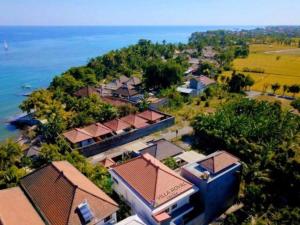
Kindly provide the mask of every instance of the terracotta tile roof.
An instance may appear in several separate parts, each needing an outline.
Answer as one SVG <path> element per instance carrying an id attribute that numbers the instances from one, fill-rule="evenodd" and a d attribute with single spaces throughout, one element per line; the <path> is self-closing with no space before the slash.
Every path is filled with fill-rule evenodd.
<path id="1" fill-rule="evenodd" d="M 148 153 L 160 161 L 166 159 L 166 158 L 175 156 L 180 154 L 185 151 L 184 150 L 176 145 L 164 139 L 159 139 L 161 140 L 153 141 L 152 140 L 151 145 L 139 151 L 142 154 Z"/>
<path id="2" fill-rule="evenodd" d="M 85 87 L 84 87 L 74 93 L 75 96 L 80 97 L 88 97 L 92 95 L 93 94 L 99 95 L 99 93 L 96 88 L 89 86 Z"/>
<path id="3" fill-rule="evenodd" d="M 70 142 L 75 144 L 76 143 L 87 140 L 93 138 L 91 134 L 87 133 L 84 129 L 76 128 L 75 129 L 68 131 L 64 133 L 63 132 L 63 136 L 69 140 Z"/>
<path id="4" fill-rule="evenodd" d="M 156 215 L 153 215 L 153 217 L 156 221 L 160 223 L 171 218 L 171 217 L 168 213 L 164 212 L 161 213 Z"/>
<path id="5" fill-rule="evenodd" d="M 174 198 L 191 189 L 193 185 L 180 176 L 150 155 L 146 153 L 134 159 L 130 160 L 125 163 L 118 165 L 112 167 L 112 171 L 117 174 L 149 204 L 156 207 Z"/>
<path id="6" fill-rule="evenodd" d="M 141 128 L 145 127 L 149 125 L 146 120 L 136 115 L 132 115 L 132 114 L 125 117 L 122 117 L 121 120 L 131 125 L 135 128 Z"/>
<path id="7" fill-rule="evenodd" d="M 102 164 L 101 165 L 107 168 L 109 168 L 116 164 L 116 162 L 110 158 L 106 158 L 98 163 Z"/>
<path id="8" fill-rule="evenodd" d="M 138 114 L 137 115 L 145 119 L 153 122 L 164 117 L 165 116 L 161 114 L 151 110 L 147 110 L 143 112 Z"/>
<path id="9" fill-rule="evenodd" d="M 198 77 L 194 77 L 195 80 L 196 78 L 196 80 L 201 82 L 203 85 L 208 86 L 208 85 L 216 83 L 216 81 L 207 77 L 208 76 L 201 75 Z"/>
<path id="10" fill-rule="evenodd" d="M 0 191 L 0 224 L 5 225 L 45 225 L 45 224 L 37 212 L 33 207 L 30 202 L 22 191 L 18 186 L 13 188 L 5 189 Z"/>
<path id="11" fill-rule="evenodd" d="M 135 91 L 131 85 L 123 85 L 120 87 L 115 91 L 114 92 L 115 94 L 120 95 L 127 97 L 129 97 L 137 95 L 139 93 L 136 90 Z"/>
<path id="12" fill-rule="evenodd" d="M 128 101 L 118 98 L 110 97 L 102 97 L 101 100 L 102 98 L 103 102 L 116 106 L 118 106 L 130 104 Z"/>
<path id="13" fill-rule="evenodd" d="M 94 123 L 96 124 L 93 124 L 83 128 L 82 130 L 83 130 L 87 133 L 91 135 L 91 136 L 95 138 L 98 137 L 108 134 L 112 133 L 112 130 L 111 130 L 107 127 L 99 123 Z"/>
<path id="14" fill-rule="evenodd" d="M 127 123 L 119 119 L 116 119 L 112 120 L 108 122 L 104 123 L 105 126 L 116 132 L 122 130 L 126 129 L 131 127 L 130 124 Z"/>
<path id="15" fill-rule="evenodd" d="M 198 162 L 201 166 L 213 173 L 217 173 L 230 166 L 240 161 L 239 160 L 239 159 L 225 151 L 219 151 L 217 152 L 212 154 L 206 157 L 207 158 L 203 160 L 199 162 Z"/>
<path id="16" fill-rule="evenodd" d="M 79 216 L 76 209 L 80 203 L 87 201 L 95 218 L 99 219 L 103 219 L 117 211 L 118 207 L 116 203 L 94 184 L 67 161 L 62 161 L 58 162 L 54 162 L 46 166 L 41 168 L 26 176 L 21 181 L 21 185 L 33 203 L 47 221 L 52 225 L 74 225 L 81 224 Z M 92 219 L 91 224 L 95 224 L 95 219 Z"/>

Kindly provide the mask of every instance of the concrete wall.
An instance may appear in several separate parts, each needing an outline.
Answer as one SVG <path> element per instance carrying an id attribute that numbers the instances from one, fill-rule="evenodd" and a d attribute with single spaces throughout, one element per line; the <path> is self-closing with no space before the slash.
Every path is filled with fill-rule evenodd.
<path id="1" fill-rule="evenodd" d="M 152 124 L 144 128 L 133 130 L 126 133 L 121 134 L 114 136 L 111 137 L 103 141 L 87 146 L 84 147 L 78 150 L 84 155 L 84 156 L 89 157 L 106 151 L 112 148 L 122 145 L 153 133 L 171 126 L 175 124 L 175 119 L 176 118 L 165 115 L 167 116 L 167 118 L 154 124 Z"/>

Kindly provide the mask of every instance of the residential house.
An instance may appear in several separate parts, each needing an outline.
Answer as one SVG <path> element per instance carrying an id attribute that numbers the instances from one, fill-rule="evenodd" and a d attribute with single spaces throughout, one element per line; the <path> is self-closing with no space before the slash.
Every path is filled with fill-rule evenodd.
<path id="1" fill-rule="evenodd" d="M 149 125 L 148 121 L 147 120 L 142 118 L 137 115 L 130 114 L 130 115 L 120 118 L 123 121 L 129 124 L 135 129 L 137 129 L 145 127 Z"/>
<path id="2" fill-rule="evenodd" d="M 78 97 L 89 97 L 93 95 L 100 95 L 100 94 L 96 88 L 89 86 L 85 87 L 84 87 L 75 92 L 74 95 Z"/>
<path id="3" fill-rule="evenodd" d="M 239 159 L 225 151 L 218 151 L 197 162 L 192 163 L 182 167 L 181 171 L 181 175 L 199 188 L 199 197 L 198 201 L 204 206 L 204 218 L 203 223 L 207 224 L 220 215 L 233 204 L 237 198 L 238 194 L 240 179 L 241 164 L 239 161 Z"/>
<path id="4" fill-rule="evenodd" d="M 124 84 L 129 81 L 129 78 L 126 76 L 122 75 L 117 79 L 115 79 L 109 83 L 105 85 L 105 88 L 111 90 L 116 90 L 122 86 Z"/>
<path id="5" fill-rule="evenodd" d="M 138 115 L 138 116 L 143 118 L 149 121 L 149 123 L 155 123 L 162 120 L 162 119 L 166 117 L 164 115 L 152 110 L 147 110 L 143 112 L 142 112 L 136 115 Z"/>
<path id="6" fill-rule="evenodd" d="M 118 209 L 118 205 L 114 201 L 67 161 L 62 161 L 58 162 L 53 162 L 37 170 L 22 178 L 21 182 L 21 186 L 26 195 L 47 224 L 54 225 L 109 225 L 117 222 L 116 213 Z M 31 225 L 35 225 L 39 223 L 33 223 Z M 21 214 L 25 212 L 18 212 Z"/>
<path id="7" fill-rule="evenodd" d="M 93 136 L 83 129 L 79 128 L 75 128 L 75 129 L 68 131 L 66 131 L 63 135 L 70 143 L 76 147 L 83 147 L 94 143 L 95 142 L 93 138 Z"/>
<path id="8" fill-rule="evenodd" d="M 78 147 L 83 147 L 105 139 L 112 136 L 113 136 L 113 132 L 114 131 L 100 123 L 96 123 L 91 125 L 90 125 L 83 128 L 76 128 L 67 132 L 63 133 L 63 136 L 70 142 L 74 145 Z"/>
<path id="9" fill-rule="evenodd" d="M 216 83 L 214 80 L 207 77 L 203 75 L 199 76 L 192 76 L 192 78 L 188 81 L 183 86 L 177 87 L 177 91 L 185 95 L 196 96 L 203 92 L 207 87 Z"/>
<path id="10" fill-rule="evenodd" d="M 140 78 L 134 76 L 130 78 L 129 79 L 129 80 L 125 82 L 124 83 L 128 85 L 130 85 L 136 88 L 138 88 L 138 86 L 142 84 L 142 82 Z"/>
<path id="11" fill-rule="evenodd" d="M 109 128 L 117 134 L 119 134 L 129 131 L 131 129 L 131 125 L 125 122 L 120 119 L 115 119 L 113 120 L 112 120 L 108 122 L 104 123 L 105 126 Z"/>
<path id="12" fill-rule="evenodd" d="M 131 207 L 132 211 L 136 214 L 148 225 L 181 224 L 189 218 L 189 215 L 195 208 L 190 201 L 192 197 L 198 190 L 198 188 L 170 169 L 152 156 L 147 153 L 118 165 L 113 166 L 109 171 L 113 179 L 113 188 L 120 196 L 124 198 Z"/>
<path id="13" fill-rule="evenodd" d="M 145 148 L 140 150 L 139 153 L 142 154 L 148 153 L 157 159 L 161 161 L 166 159 L 170 157 L 174 157 L 184 152 L 184 150 L 178 146 L 164 139 L 158 139 L 160 140 L 151 141 L 147 143 L 149 145 Z"/>
<path id="14" fill-rule="evenodd" d="M 135 90 L 133 86 L 125 84 L 123 84 L 123 85 L 113 92 L 113 95 L 120 98 L 128 99 L 128 100 L 133 97 L 138 95 L 139 93 Z"/>
<path id="15" fill-rule="evenodd" d="M 23 192 L 20 187 L 15 187 L 7 189 L 0 190 L 0 225 L 21 225 L 19 224 L 26 225 L 45 225 L 44 221 L 41 218 L 38 213 L 31 204 Z"/>
<path id="16" fill-rule="evenodd" d="M 107 127 L 103 125 L 100 123 L 96 123 L 91 125 L 90 125 L 83 128 L 84 130 L 85 131 L 93 137 L 95 141 L 99 141 L 107 138 L 112 136 L 113 135 L 113 131 Z"/>

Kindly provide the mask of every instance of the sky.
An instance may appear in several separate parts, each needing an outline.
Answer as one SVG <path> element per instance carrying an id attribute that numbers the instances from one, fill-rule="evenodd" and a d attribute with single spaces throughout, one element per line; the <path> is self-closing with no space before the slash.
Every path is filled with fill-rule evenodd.
<path id="1" fill-rule="evenodd" d="M 300 25 L 300 0 L 0 0 L 0 25 L 108 25 L 106 26 L 115 25 Z"/>

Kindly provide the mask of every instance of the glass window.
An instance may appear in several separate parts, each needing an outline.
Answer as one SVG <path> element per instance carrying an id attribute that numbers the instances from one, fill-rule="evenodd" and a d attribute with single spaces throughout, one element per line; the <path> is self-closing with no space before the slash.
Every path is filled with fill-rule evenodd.
<path id="1" fill-rule="evenodd" d="M 171 207 L 173 211 L 175 209 L 177 208 L 177 204 L 175 204 Z"/>
<path id="2" fill-rule="evenodd" d="M 110 219 L 111 221 L 111 218 L 113 217 L 109 216 L 105 218 L 104 221 L 104 222 L 108 222 Z"/>

